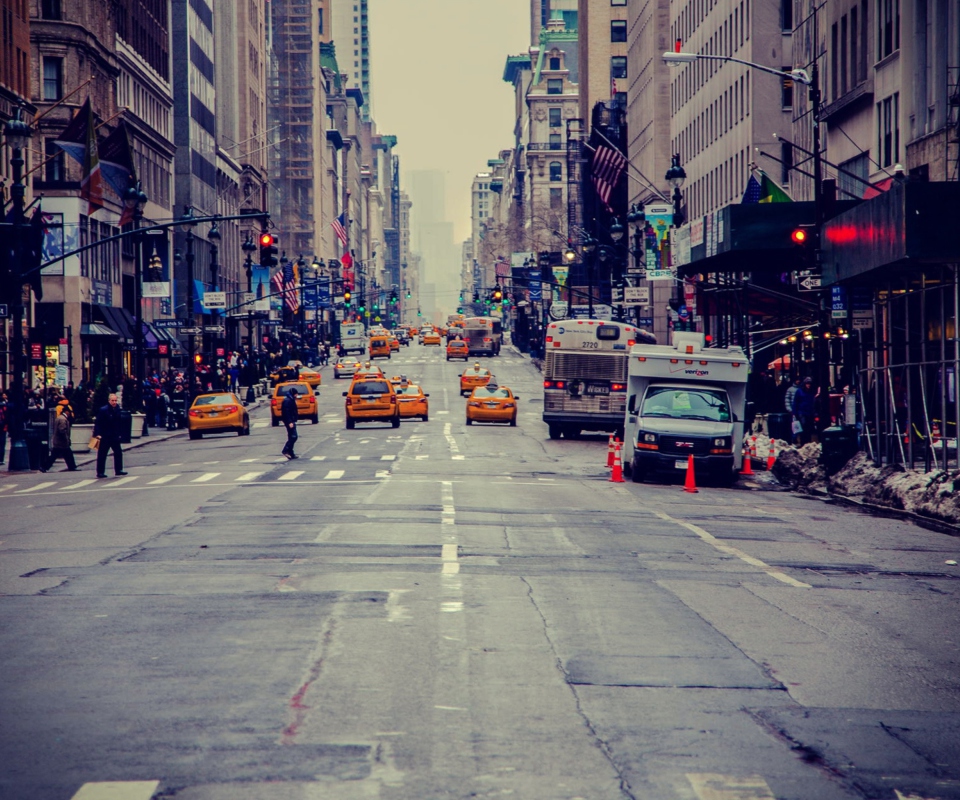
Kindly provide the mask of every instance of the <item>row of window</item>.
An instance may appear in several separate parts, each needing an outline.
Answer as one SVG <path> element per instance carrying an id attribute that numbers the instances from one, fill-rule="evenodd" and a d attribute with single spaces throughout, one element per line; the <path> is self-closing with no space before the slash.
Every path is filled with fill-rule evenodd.
<path id="1" fill-rule="evenodd" d="M 855 6 L 837 22 L 831 25 L 831 78 L 830 82 L 831 98 L 835 100 L 845 95 L 848 91 L 867 79 L 868 67 L 868 0 L 861 0 L 860 8 Z"/>
<path id="2" fill-rule="evenodd" d="M 114 241 L 99 247 L 95 247 L 80 254 L 81 276 L 118 285 L 121 281 L 120 241 Z M 80 214 L 79 220 L 80 244 L 81 248 L 119 234 L 121 229 Z"/>
<path id="3" fill-rule="evenodd" d="M 684 188 L 683 193 L 689 208 L 688 218 L 693 219 L 702 216 L 710 210 L 740 201 L 750 175 L 749 167 L 753 159 L 749 148 L 744 148 Z"/>
<path id="4" fill-rule="evenodd" d="M 673 152 L 680 152 L 682 162 L 687 162 L 722 136 L 750 115 L 750 73 L 748 72 L 731 85 L 702 112 L 690 122 L 673 142 Z"/>
<path id="5" fill-rule="evenodd" d="M 718 53 L 731 56 L 750 36 L 750 0 L 743 0 L 732 11 L 711 38 L 707 48 L 700 51 L 706 53 Z M 688 41 L 719 0 L 695 0 L 686 5 L 672 25 L 672 36 L 674 40 Z"/>

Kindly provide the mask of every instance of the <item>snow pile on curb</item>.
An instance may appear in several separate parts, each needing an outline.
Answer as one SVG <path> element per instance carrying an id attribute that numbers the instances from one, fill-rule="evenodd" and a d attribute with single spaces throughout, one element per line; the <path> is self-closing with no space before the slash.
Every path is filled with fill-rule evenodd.
<path id="1" fill-rule="evenodd" d="M 878 466 L 863 452 L 859 452 L 835 475 L 827 476 L 823 466 L 819 463 L 820 444 L 810 444 L 797 448 L 785 444 L 773 468 L 774 476 L 783 484 L 795 490 L 809 492 L 822 491 L 874 505 L 903 511 L 953 524 L 960 524 L 960 495 L 955 491 L 960 482 L 960 470 L 940 471 L 925 473 L 908 470 L 901 465 Z"/>

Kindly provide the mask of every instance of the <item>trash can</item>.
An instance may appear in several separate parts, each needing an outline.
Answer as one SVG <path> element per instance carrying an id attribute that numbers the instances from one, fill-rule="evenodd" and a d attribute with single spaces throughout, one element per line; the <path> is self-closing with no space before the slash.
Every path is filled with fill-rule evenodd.
<path id="1" fill-rule="evenodd" d="M 821 454 L 820 461 L 824 466 L 828 475 L 832 475 L 838 472 L 858 451 L 858 440 L 856 426 L 831 426 L 820 432 Z"/>
<path id="2" fill-rule="evenodd" d="M 785 412 L 779 413 L 771 413 L 767 415 L 767 431 L 770 438 L 782 440 L 788 442 L 793 441 L 792 424 L 792 415 Z"/>
<path id="3" fill-rule="evenodd" d="M 39 470 L 45 465 L 49 455 L 49 434 L 50 424 L 47 412 L 42 410 L 31 410 L 26 413 L 24 423 L 24 439 L 26 444 L 29 462 L 30 470 Z"/>
<path id="4" fill-rule="evenodd" d="M 120 414 L 121 440 L 120 438 L 121 444 L 129 444 L 132 440 L 132 413 L 121 409 Z"/>

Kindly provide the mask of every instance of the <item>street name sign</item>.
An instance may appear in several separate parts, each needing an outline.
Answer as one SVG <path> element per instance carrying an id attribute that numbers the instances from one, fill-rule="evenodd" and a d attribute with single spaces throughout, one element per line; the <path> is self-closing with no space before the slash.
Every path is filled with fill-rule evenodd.
<path id="1" fill-rule="evenodd" d="M 209 326 L 209 325 L 202 329 L 205 333 L 222 334 L 225 332 L 225 327 L 221 325 Z"/>
<path id="2" fill-rule="evenodd" d="M 671 280 L 675 278 L 673 271 L 668 269 L 649 269 L 647 272 L 647 280 Z"/>
<path id="3" fill-rule="evenodd" d="M 162 328 L 166 329 L 173 328 L 180 328 L 184 326 L 186 320 L 178 319 L 159 319 L 153 321 L 153 325 L 158 328 Z"/>

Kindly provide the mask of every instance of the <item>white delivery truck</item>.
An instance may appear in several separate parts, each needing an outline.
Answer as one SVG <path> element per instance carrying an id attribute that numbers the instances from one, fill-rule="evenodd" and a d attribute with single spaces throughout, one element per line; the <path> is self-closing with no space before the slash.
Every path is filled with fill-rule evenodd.
<path id="1" fill-rule="evenodd" d="M 362 355 L 367 353 L 367 344 L 364 326 L 359 322 L 341 322 L 340 329 L 340 342 L 343 354 L 358 353 Z"/>
<path id="2" fill-rule="evenodd" d="M 705 348 L 703 333 L 673 332 L 673 345 L 636 344 L 629 353 L 626 420 L 624 429 L 623 466 L 635 482 L 641 482 L 647 475 L 657 472 L 677 472 L 687 469 L 689 456 L 693 454 L 696 477 L 729 484 L 735 480 L 741 465 L 747 378 L 749 370 L 747 358 L 740 347 Z"/>

